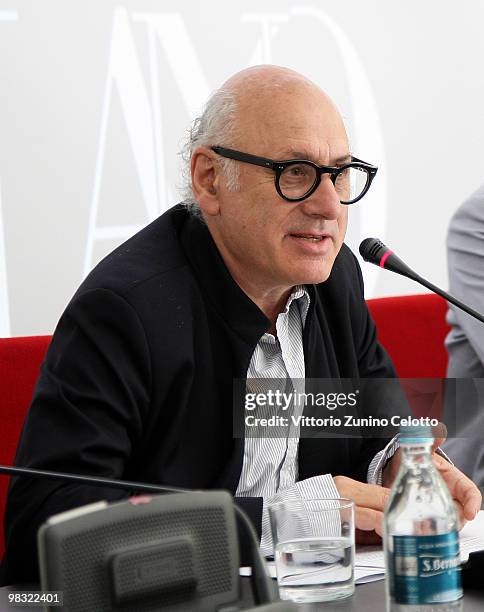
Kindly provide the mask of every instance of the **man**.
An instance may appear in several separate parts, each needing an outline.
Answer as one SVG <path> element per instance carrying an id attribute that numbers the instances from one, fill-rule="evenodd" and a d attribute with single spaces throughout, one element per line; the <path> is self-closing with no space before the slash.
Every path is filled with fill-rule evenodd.
<path id="1" fill-rule="evenodd" d="M 347 203 L 365 194 L 375 170 L 361 161 L 352 165 L 366 176 L 362 184 L 349 183 L 351 155 L 343 122 L 332 102 L 318 87 L 300 75 L 281 67 L 253 67 L 234 76 L 214 95 L 194 129 L 189 147 L 193 200 L 190 214 L 183 205 L 172 209 L 104 259 L 81 285 L 59 322 L 43 367 L 15 460 L 19 465 L 194 488 L 228 488 L 249 514 L 261 533 L 264 549 L 269 545 L 267 522 L 261 519 L 266 505 L 278 498 L 344 496 L 355 499 L 357 529 L 381 535 L 382 511 L 389 489 L 376 484 L 387 460 L 382 482 L 389 486 L 400 457 L 379 438 L 323 439 L 287 437 L 255 443 L 233 438 L 232 403 L 234 378 L 362 378 L 395 376 L 391 362 L 376 340 L 375 329 L 364 303 L 362 278 L 355 258 L 343 242 L 347 221 Z M 35 532 L 50 514 L 99 499 L 115 500 L 128 495 L 117 491 L 16 479 L 11 488 L 6 515 L 5 582 L 16 582 L 36 579 Z M 449 464 L 447 480 L 467 519 L 473 517 L 480 504 L 479 492 Z M 310 160 L 306 163 L 272 163 L 267 160 Z"/>
<path id="2" fill-rule="evenodd" d="M 479 486 L 484 486 L 484 388 L 482 382 L 484 378 L 484 324 L 454 306 L 449 305 L 448 322 L 453 327 L 446 339 L 446 345 L 449 356 L 447 377 L 457 379 L 458 407 L 455 417 L 457 426 L 456 436 L 446 441 L 445 449 L 452 457 L 455 464 Z M 453 216 L 449 226 L 447 244 L 450 293 L 479 312 L 484 313 L 484 186 L 482 186 L 463 203 Z"/>

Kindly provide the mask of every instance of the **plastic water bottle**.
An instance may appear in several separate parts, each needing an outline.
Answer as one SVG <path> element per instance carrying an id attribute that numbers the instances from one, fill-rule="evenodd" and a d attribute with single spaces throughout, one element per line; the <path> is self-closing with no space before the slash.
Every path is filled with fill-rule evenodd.
<path id="1" fill-rule="evenodd" d="M 432 610 L 446 610 L 455 607 L 449 602 L 457 602 L 462 596 L 457 512 L 447 487 L 432 461 L 431 450 L 433 439 L 431 428 L 427 426 L 400 426 L 400 444 L 402 451 L 401 465 L 393 486 L 384 516 L 384 542 L 387 577 L 387 595 L 391 610 L 410 610 L 415 611 L 417 607 L 429 605 Z"/>

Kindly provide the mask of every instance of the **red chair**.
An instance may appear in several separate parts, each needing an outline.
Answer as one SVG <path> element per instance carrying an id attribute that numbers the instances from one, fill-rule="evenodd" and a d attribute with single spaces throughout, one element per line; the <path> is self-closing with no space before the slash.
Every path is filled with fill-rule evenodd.
<path id="1" fill-rule="evenodd" d="M 422 294 L 418 295 L 392 297 L 373 299 L 367 302 L 371 314 L 376 324 L 379 342 L 388 350 L 400 378 L 445 378 L 448 358 L 444 345 L 444 340 L 450 329 L 445 320 L 447 308 L 447 302 L 442 298 L 434 294 Z"/>
<path id="2" fill-rule="evenodd" d="M 0 406 L 2 427 L 0 437 L 0 465 L 12 465 L 14 458 L 18 440 L 27 410 L 30 404 L 35 383 L 39 374 L 39 369 L 49 343 L 52 336 L 40 336 L 36 337 L 0 338 Z M 3 554 L 4 541 L 3 522 L 4 511 L 9 478 L 5 476 L 0 476 L 0 558 Z"/>
<path id="3" fill-rule="evenodd" d="M 443 343 L 445 336 L 449 329 L 445 321 L 446 301 L 432 294 L 384 298 L 368 300 L 368 306 L 377 326 L 379 340 L 389 352 L 401 377 L 445 377 L 447 356 Z M 0 464 L 12 465 L 19 436 L 25 416 L 46 350 L 50 341 L 50 336 L 29 337 L 0 339 L 0 388 L 2 425 L 0 451 Z M 8 479 L 4 475 L 0 480 L 0 555 L 3 555 L 3 518 Z"/>
<path id="4" fill-rule="evenodd" d="M 442 420 L 444 411 L 445 387 L 444 379 L 446 374 L 448 356 L 444 344 L 444 340 L 450 328 L 445 321 L 447 302 L 435 294 L 418 295 L 381 298 L 368 301 L 369 309 L 377 327 L 378 339 L 391 356 L 413 414 L 417 417 L 427 417 Z"/>

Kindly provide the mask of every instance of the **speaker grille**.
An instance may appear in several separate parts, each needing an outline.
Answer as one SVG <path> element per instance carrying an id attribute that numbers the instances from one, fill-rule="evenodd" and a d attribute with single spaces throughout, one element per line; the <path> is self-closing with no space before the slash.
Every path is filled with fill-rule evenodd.
<path id="1" fill-rule="evenodd" d="M 156 541 L 177 536 L 190 535 L 193 543 L 199 572 L 197 595 L 203 597 L 222 592 L 229 591 L 233 588 L 226 519 L 222 509 L 212 507 L 146 515 L 141 520 L 133 518 L 92 529 L 81 534 L 68 537 L 63 541 L 61 556 L 63 564 L 60 581 L 65 585 L 64 601 L 66 607 L 74 612 L 87 612 L 113 610 L 110 592 L 110 581 L 108 558 L 113 549 L 113 542 L 116 542 L 116 548 L 120 549 L 138 545 L 143 542 Z M 147 602 L 128 609 L 131 611 L 146 611 L 159 609 L 159 604 Z M 175 603 L 183 599 L 183 593 L 167 593 L 164 604 Z"/>

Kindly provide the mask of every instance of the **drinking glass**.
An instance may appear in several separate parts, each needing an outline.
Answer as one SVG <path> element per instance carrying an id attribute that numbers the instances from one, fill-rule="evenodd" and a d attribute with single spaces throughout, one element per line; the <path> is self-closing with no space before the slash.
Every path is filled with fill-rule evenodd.
<path id="1" fill-rule="evenodd" d="M 333 499 L 316 499 L 282 502 L 271 505 L 268 509 L 274 546 L 274 554 L 280 598 L 297 602 L 312 602 L 329 601 L 350 596 L 354 591 L 354 556 L 355 552 L 354 521 L 354 502 L 348 499 L 337 498 Z"/>

